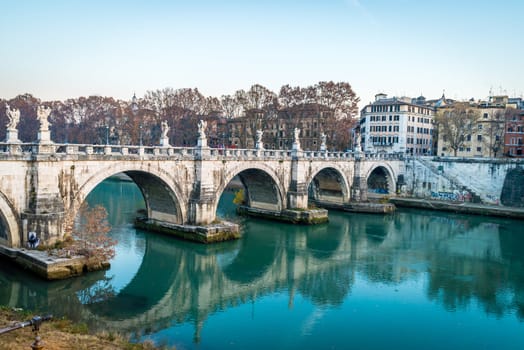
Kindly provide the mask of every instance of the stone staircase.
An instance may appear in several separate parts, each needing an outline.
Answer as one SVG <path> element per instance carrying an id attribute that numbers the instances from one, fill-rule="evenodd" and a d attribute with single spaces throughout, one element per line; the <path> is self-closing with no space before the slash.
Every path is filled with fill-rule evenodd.
<path id="1" fill-rule="evenodd" d="M 459 178 L 448 173 L 439 171 L 439 169 L 429 160 L 419 157 L 413 158 L 415 162 L 417 162 L 424 167 L 432 172 L 436 175 L 444 178 L 450 182 L 453 186 L 465 191 L 469 192 L 471 195 L 471 203 L 483 203 L 482 198 L 478 195 L 478 191 L 475 190 L 470 187 L 465 185 Z"/>

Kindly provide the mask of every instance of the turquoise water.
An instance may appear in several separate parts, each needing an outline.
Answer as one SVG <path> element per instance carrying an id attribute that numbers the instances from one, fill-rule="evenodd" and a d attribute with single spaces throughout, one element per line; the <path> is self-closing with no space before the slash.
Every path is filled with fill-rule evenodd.
<path id="1" fill-rule="evenodd" d="M 206 246 L 133 229 L 131 223 L 137 209 L 144 205 L 140 193 L 132 183 L 107 181 L 95 189 L 88 199 L 91 204 L 102 203 L 108 208 L 113 236 L 118 240 L 117 253 L 109 270 L 66 281 L 46 282 L 3 262 L 0 274 L 0 304 L 50 312 L 88 323 L 91 327 L 128 333 L 136 340 L 151 339 L 159 344 L 173 345 L 180 349 L 476 349 L 524 349 L 524 231 L 519 221 L 412 210 L 401 210 L 391 216 L 380 216 L 331 212 L 329 224 L 314 226 L 298 226 L 251 219 L 240 219 L 235 216 L 231 192 L 222 196 L 218 215 L 240 222 L 243 234 L 242 240 Z"/>

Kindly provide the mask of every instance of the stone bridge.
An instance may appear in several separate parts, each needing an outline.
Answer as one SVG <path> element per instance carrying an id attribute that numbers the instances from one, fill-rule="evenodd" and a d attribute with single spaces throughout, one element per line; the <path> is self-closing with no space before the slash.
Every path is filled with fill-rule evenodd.
<path id="1" fill-rule="evenodd" d="M 198 146 L 191 148 L 172 147 L 167 144 L 153 147 L 141 146 L 59 144 L 41 136 L 37 143 L 0 142 L 0 244 L 12 247 L 25 246 L 28 232 L 35 231 L 46 244 L 62 239 L 71 226 L 80 207 L 90 192 L 101 182 L 109 177 L 123 173 L 130 177 L 140 188 L 146 203 L 145 221 L 149 223 L 194 228 L 191 234 L 196 235 L 203 230 L 213 231 L 218 203 L 221 195 L 233 178 L 238 178 L 244 186 L 244 205 L 249 210 L 277 218 L 291 211 L 301 214 L 308 211 L 308 201 L 313 200 L 319 206 L 345 205 L 349 202 L 367 200 L 368 180 L 372 179 L 381 192 L 396 192 L 397 180 L 403 172 L 404 162 L 400 156 L 320 151 L 302 151 L 296 141 L 292 150 L 236 149 L 216 149 L 207 147 L 205 136 L 198 138 Z"/>

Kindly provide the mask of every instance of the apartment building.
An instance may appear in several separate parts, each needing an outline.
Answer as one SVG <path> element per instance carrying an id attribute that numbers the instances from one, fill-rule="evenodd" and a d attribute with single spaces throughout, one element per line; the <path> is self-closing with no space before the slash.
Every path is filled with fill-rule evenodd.
<path id="1" fill-rule="evenodd" d="M 524 109 L 515 109 L 510 110 L 506 113 L 505 124 L 504 147 L 504 155 L 510 157 L 524 158 Z"/>
<path id="2" fill-rule="evenodd" d="M 361 111 L 360 124 L 361 146 L 363 151 L 368 152 L 403 153 L 415 155 L 430 155 L 432 150 L 435 108 L 424 104 L 419 101 L 426 101 L 422 96 L 415 99 L 407 97 L 396 97 L 388 98 L 386 94 L 378 93 L 375 97 L 375 101 L 365 106 Z"/>
<path id="3" fill-rule="evenodd" d="M 468 127 L 463 130 L 464 138 L 463 143 L 456 151 L 450 148 L 448 142 L 442 137 L 438 138 L 437 154 L 441 156 L 478 157 L 486 157 L 490 158 L 497 157 L 501 157 L 508 151 L 505 151 L 505 140 L 506 116 L 509 109 L 514 109 L 518 106 L 506 96 L 490 96 L 488 99 L 479 101 L 471 100 L 467 102 L 470 108 L 475 111 L 476 117 Z M 453 103 L 436 109 L 447 108 L 453 109 Z"/>

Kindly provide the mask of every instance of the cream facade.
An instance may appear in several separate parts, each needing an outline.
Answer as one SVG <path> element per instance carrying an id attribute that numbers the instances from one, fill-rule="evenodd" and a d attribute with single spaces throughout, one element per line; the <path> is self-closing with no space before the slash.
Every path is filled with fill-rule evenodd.
<path id="1" fill-rule="evenodd" d="M 502 157 L 504 153 L 504 133 L 506 108 L 515 108 L 508 100 L 508 96 L 492 96 L 486 101 L 474 102 L 470 101 L 470 106 L 476 109 L 478 113 L 478 118 L 468 130 L 464 132 L 464 143 L 456 152 L 456 157 L 485 157 L 489 158 Z M 438 140 L 437 152 L 439 156 L 455 156 L 454 150 L 450 148 L 448 143 L 440 136 Z M 453 105 L 448 105 L 442 108 L 453 108 Z"/>
<path id="2" fill-rule="evenodd" d="M 360 123 L 361 145 L 363 151 L 368 152 L 403 153 L 415 155 L 430 155 L 432 152 L 432 145 L 434 125 L 434 108 L 429 106 L 413 103 L 413 99 L 405 97 L 398 98 L 396 97 L 389 98 L 384 94 L 377 94 L 374 102 L 364 107 L 361 112 Z"/>

